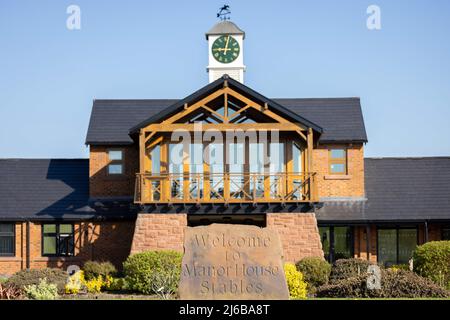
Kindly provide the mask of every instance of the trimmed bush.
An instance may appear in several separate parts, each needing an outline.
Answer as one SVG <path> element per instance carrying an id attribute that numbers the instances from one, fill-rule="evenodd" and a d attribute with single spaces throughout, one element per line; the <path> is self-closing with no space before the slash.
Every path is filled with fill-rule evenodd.
<path id="1" fill-rule="evenodd" d="M 35 284 L 27 286 L 24 287 L 24 290 L 28 298 L 36 300 L 55 300 L 58 296 L 58 292 L 57 285 L 52 283 L 48 283 L 46 278 L 39 280 L 39 284 Z"/>
<path id="2" fill-rule="evenodd" d="M 418 274 L 431 280 L 437 284 L 450 290 L 450 241 L 434 241 L 423 244 L 417 247 L 413 255 L 414 263 L 414 271 Z"/>
<path id="3" fill-rule="evenodd" d="M 56 285 L 59 293 L 64 293 L 66 284 L 69 277 L 68 273 L 60 269 L 54 268 L 46 268 L 42 269 L 38 269 L 22 270 L 16 273 L 8 279 L 7 283 L 12 284 L 21 289 L 25 289 L 25 286 L 35 285 L 39 285 L 42 279 L 47 279 L 47 283 L 51 283 Z"/>
<path id="4" fill-rule="evenodd" d="M 182 254 L 178 252 L 169 250 L 163 251 L 149 251 L 132 255 L 124 262 L 124 269 L 125 279 L 130 289 L 139 292 L 146 294 L 157 294 L 154 288 L 155 285 L 154 280 L 157 279 L 166 278 L 165 285 L 168 287 L 163 290 L 173 292 L 177 292 L 178 288 L 178 284 L 180 279 L 181 269 Z"/>
<path id="5" fill-rule="evenodd" d="M 338 281 L 350 278 L 355 277 L 362 274 L 366 274 L 368 266 L 372 264 L 372 263 L 366 260 L 353 258 L 349 259 L 340 259 L 335 262 L 332 267 L 330 277 L 330 283 L 334 283 Z"/>
<path id="6" fill-rule="evenodd" d="M 117 270 L 114 265 L 110 262 L 109 261 L 103 262 L 92 261 L 88 261 L 84 264 L 83 268 L 84 274 L 85 279 L 89 281 L 90 280 L 96 279 L 100 276 L 104 279 L 105 279 L 109 276 L 113 276 L 117 274 Z"/>
<path id="7" fill-rule="evenodd" d="M 367 274 L 362 274 L 358 276 L 339 280 L 332 284 L 319 287 L 316 293 L 317 297 L 342 298 L 369 298 L 373 297 L 384 298 L 423 298 L 427 297 L 438 298 L 443 298 L 450 297 L 450 293 L 446 290 L 438 286 L 433 282 L 410 271 L 398 270 L 399 271 L 386 270 L 382 270 L 381 289 L 375 290 L 371 290 L 367 289 Z"/>
<path id="8" fill-rule="evenodd" d="M 308 292 L 314 292 L 317 287 L 324 285 L 328 283 L 331 270 L 331 265 L 326 261 L 322 258 L 316 257 L 308 257 L 303 259 L 296 264 L 297 269 L 303 274 L 305 282 L 308 284 Z"/>
<path id="9" fill-rule="evenodd" d="M 307 284 L 303 280 L 303 274 L 299 271 L 297 269 L 295 265 L 291 263 L 286 263 L 284 266 L 284 270 L 289 291 L 290 297 L 296 299 L 305 299 L 307 295 L 307 288 L 306 290 Z"/>

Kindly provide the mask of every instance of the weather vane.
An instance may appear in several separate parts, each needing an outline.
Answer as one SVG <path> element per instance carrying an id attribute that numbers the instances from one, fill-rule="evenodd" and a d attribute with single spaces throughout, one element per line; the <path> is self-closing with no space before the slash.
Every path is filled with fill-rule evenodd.
<path id="1" fill-rule="evenodd" d="M 217 18 L 219 18 L 223 21 L 230 20 L 230 13 L 231 15 L 230 6 L 228 5 L 224 5 L 224 6 L 220 8 L 219 12 L 217 14 Z"/>

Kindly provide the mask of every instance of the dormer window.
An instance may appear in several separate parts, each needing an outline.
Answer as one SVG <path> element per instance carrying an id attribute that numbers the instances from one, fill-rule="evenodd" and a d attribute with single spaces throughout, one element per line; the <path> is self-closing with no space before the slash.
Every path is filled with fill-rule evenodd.
<path id="1" fill-rule="evenodd" d="M 339 149 L 335 148 L 337 149 L 330 149 L 329 152 L 329 173 L 332 174 L 343 174 L 343 175 L 347 174 L 347 150 L 345 149 Z"/>
<path id="2" fill-rule="evenodd" d="M 109 162 L 110 160 L 108 167 L 108 174 L 111 175 L 120 175 L 124 173 L 124 163 L 123 150 L 119 150 L 115 149 L 116 150 L 109 150 L 108 152 Z"/>

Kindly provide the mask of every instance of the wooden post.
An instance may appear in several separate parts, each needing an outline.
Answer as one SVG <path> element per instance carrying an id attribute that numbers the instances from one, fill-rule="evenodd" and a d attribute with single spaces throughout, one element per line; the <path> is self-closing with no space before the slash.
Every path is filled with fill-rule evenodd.
<path id="1" fill-rule="evenodd" d="M 183 199 L 186 200 L 190 200 L 190 149 L 189 151 L 190 146 L 189 143 L 186 147 L 186 144 L 183 144 Z"/>
<path id="2" fill-rule="evenodd" d="M 228 93 L 225 93 L 224 96 L 224 123 L 228 123 L 229 122 L 228 113 Z"/>
<path id="3" fill-rule="evenodd" d="M 291 192 L 292 192 L 293 188 L 293 175 L 294 171 L 293 150 L 293 143 L 291 139 L 287 139 L 285 144 L 286 148 L 286 192 L 284 196 L 285 196 Z"/>
<path id="4" fill-rule="evenodd" d="M 170 187 L 169 170 L 168 159 L 169 147 L 168 142 L 165 138 L 161 144 L 160 155 L 160 171 L 162 176 L 167 178 L 163 178 L 161 182 L 161 201 L 170 201 Z"/>
<path id="5" fill-rule="evenodd" d="M 312 175 L 313 169 L 313 132 L 312 128 L 308 128 L 307 139 L 307 169 L 305 177 L 305 179 L 309 179 L 309 181 L 308 190 L 305 190 L 305 194 L 309 195 L 309 199 L 310 201 L 314 197 L 313 193 L 314 187 L 311 185 L 314 183 Z"/>
<path id="6" fill-rule="evenodd" d="M 230 168 L 229 163 L 229 146 L 224 139 L 223 146 L 224 167 L 223 174 L 224 192 L 223 196 L 226 203 L 230 200 L 230 179 L 229 172 Z"/>
<path id="7" fill-rule="evenodd" d="M 207 154 L 206 158 L 202 156 L 203 166 L 203 198 L 206 202 L 210 200 L 210 160 L 211 162 L 210 155 L 210 144 L 206 142 L 203 142 L 203 155 Z"/>
<path id="8" fill-rule="evenodd" d="M 264 195 L 265 201 L 270 201 L 271 195 L 271 191 L 270 189 L 271 185 L 270 166 L 270 155 L 271 157 L 270 150 L 270 144 L 269 140 L 264 143 L 263 152 L 263 158 L 264 182 Z M 266 162 L 266 160 L 269 160 L 269 161 Z"/>
<path id="9" fill-rule="evenodd" d="M 141 129 L 139 135 L 139 174 L 136 178 L 140 182 L 138 182 L 140 185 L 138 189 L 140 194 L 139 195 L 139 202 L 144 203 L 147 199 L 146 200 L 145 183 L 145 177 L 141 175 L 145 173 L 145 133 L 143 129 Z"/>

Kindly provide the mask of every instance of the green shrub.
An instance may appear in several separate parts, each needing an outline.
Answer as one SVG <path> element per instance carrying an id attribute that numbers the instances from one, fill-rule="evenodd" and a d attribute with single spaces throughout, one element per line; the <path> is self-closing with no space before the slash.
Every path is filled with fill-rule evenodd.
<path id="1" fill-rule="evenodd" d="M 146 294 L 155 294 L 159 293 L 155 289 L 155 280 L 159 278 L 158 283 L 162 279 L 166 279 L 165 284 L 166 288 L 164 290 L 175 292 L 177 291 L 181 272 L 181 266 L 182 254 L 175 251 L 168 250 L 166 251 L 149 251 L 132 255 L 124 262 L 124 272 L 126 281 L 128 284 L 130 289 L 136 291 Z"/>
<path id="2" fill-rule="evenodd" d="M 307 284 L 303 280 L 303 274 L 297 270 L 295 265 L 291 263 L 286 263 L 284 266 L 285 275 L 290 297 L 296 299 L 305 299 L 307 296 Z"/>
<path id="3" fill-rule="evenodd" d="M 423 244 L 417 247 L 413 255 L 414 266 L 414 271 L 418 274 L 431 280 L 443 287 L 450 289 L 450 241 L 434 241 Z"/>
<path id="4" fill-rule="evenodd" d="M 47 279 L 48 282 L 56 285 L 59 293 L 64 293 L 65 287 L 69 276 L 68 273 L 60 269 L 54 268 L 46 268 L 42 269 L 38 269 L 22 270 L 16 273 L 8 279 L 7 283 L 12 284 L 19 288 L 23 289 L 27 286 L 40 284 L 40 279 Z"/>
<path id="5" fill-rule="evenodd" d="M 112 281 L 111 285 L 107 288 L 107 291 L 127 291 L 128 289 L 128 284 L 125 278 L 113 278 Z"/>
<path id="6" fill-rule="evenodd" d="M 117 270 L 114 265 L 110 262 L 106 261 L 107 262 L 88 261 L 84 264 L 83 268 L 85 279 L 89 281 L 90 280 L 97 279 L 100 275 L 104 279 L 108 276 L 112 276 L 116 275 L 117 271 Z"/>
<path id="7" fill-rule="evenodd" d="M 334 283 L 341 280 L 350 278 L 355 277 L 362 274 L 366 274 L 368 266 L 373 263 L 366 260 L 360 259 L 350 258 L 352 259 L 340 259 L 335 262 L 332 267 L 330 277 L 330 283 Z"/>
<path id="8" fill-rule="evenodd" d="M 399 270 L 395 271 L 389 270 L 381 270 L 381 289 L 373 290 L 367 289 L 367 274 L 362 274 L 358 276 L 339 280 L 332 284 L 322 286 L 318 288 L 316 293 L 317 297 L 340 298 L 370 298 L 374 297 L 381 298 L 426 298 L 424 297 L 441 298 L 450 297 L 450 295 L 448 291 L 438 286 L 431 281 L 416 274 L 410 271 Z"/>
<path id="9" fill-rule="evenodd" d="M 313 293 L 318 286 L 324 285 L 328 283 L 331 270 L 331 265 L 326 261 L 322 258 L 316 257 L 308 257 L 303 259 L 296 264 L 297 269 L 303 274 L 305 282 L 308 284 L 308 291 Z"/>
<path id="10" fill-rule="evenodd" d="M 47 282 L 47 279 L 43 278 L 45 279 L 40 279 L 39 284 L 35 284 L 29 285 L 24 287 L 24 290 L 28 298 L 36 300 L 55 300 L 58 296 L 58 289 L 56 284 L 50 283 Z"/>

